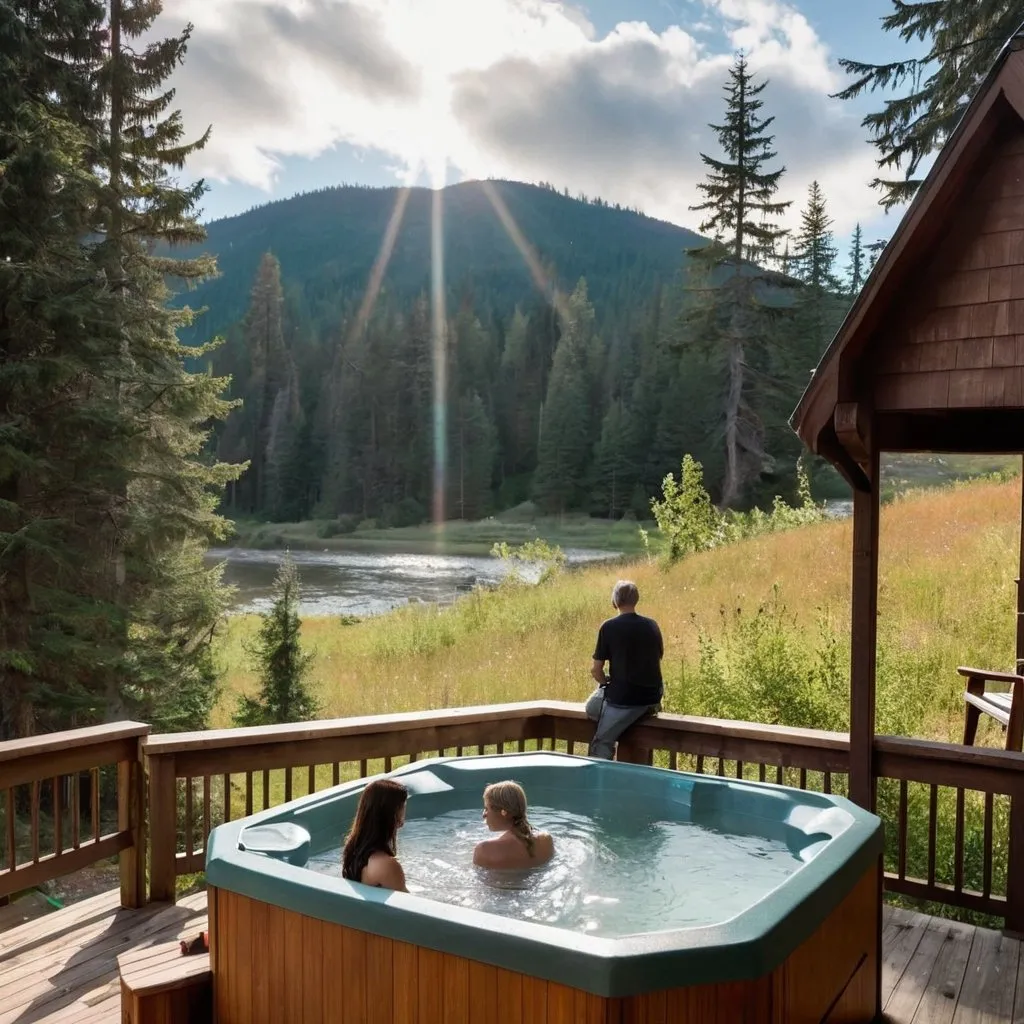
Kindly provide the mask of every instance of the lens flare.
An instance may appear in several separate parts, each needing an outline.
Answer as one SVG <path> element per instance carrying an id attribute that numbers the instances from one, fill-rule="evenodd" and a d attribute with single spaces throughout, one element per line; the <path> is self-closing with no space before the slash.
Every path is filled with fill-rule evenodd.
<path id="1" fill-rule="evenodd" d="M 445 519 L 445 501 L 447 458 L 447 325 L 445 304 L 444 259 L 443 192 L 436 188 L 432 194 L 431 223 L 431 286 L 433 389 L 433 499 L 432 516 L 438 541 Z"/>

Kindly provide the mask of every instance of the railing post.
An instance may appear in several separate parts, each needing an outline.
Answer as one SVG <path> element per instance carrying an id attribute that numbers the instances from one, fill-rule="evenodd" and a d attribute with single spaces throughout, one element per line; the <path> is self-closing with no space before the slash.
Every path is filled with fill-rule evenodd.
<path id="1" fill-rule="evenodd" d="M 1008 835 L 1006 910 L 1005 930 L 1019 935 L 1024 933 L 1024 785 L 1016 782 L 1010 800 Z"/>
<path id="2" fill-rule="evenodd" d="M 126 908 L 137 908 L 142 906 L 146 899 L 146 854 L 145 799 L 142 766 L 142 745 L 144 737 L 139 737 L 134 758 L 118 762 L 118 830 L 131 832 L 131 845 L 120 853 L 119 862 L 121 905 Z"/>
<path id="3" fill-rule="evenodd" d="M 174 902 L 176 885 L 177 821 L 177 795 L 174 756 L 170 755 L 147 756 L 149 779 L 149 829 L 151 841 L 150 862 L 150 900 L 157 902 Z"/>

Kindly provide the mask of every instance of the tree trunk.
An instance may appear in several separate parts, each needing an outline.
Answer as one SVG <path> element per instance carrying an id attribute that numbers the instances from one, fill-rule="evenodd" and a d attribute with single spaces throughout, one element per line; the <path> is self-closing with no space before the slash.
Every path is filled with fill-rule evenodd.
<path id="1" fill-rule="evenodd" d="M 723 506 L 730 507 L 736 502 L 740 495 L 742 487 L 739 450 L 740 414 L 743 392 L 743 384 L 744 356 L 742 343 L 737 338 L 730 346 L 728 362 L 728 381 L 725 411 L 725 448 L 726 462 L 721 501 Z"/>

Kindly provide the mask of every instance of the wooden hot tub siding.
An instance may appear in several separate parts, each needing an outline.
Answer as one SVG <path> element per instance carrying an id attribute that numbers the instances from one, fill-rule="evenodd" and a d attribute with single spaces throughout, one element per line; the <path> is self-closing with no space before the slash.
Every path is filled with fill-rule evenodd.
<path id="1" fill-rule="evenodd" d="M 216 1024 L 514 1024 L 866 1024 L 874 1019 L 877 1007 L 881 908 L 878 868 L 868 872 L 819 930 L 770 975 L 751 981 L 663 990 L 637 996 L 607 999 L 571 987 L 318 920 L 221 889 L 208 888 Z"/>

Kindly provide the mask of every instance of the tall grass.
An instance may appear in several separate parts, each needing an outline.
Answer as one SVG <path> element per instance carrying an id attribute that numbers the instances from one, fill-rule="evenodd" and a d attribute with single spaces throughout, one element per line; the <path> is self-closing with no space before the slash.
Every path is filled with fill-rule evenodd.
<path id="1" fill-rule="evenodd" d="M 609 594 L 616 577 L 631 576 L 641 589 L 641 610 L 660 621 L 666 641 L 667 705 L 673 710 L 811 727 L 845 728 L 848 712 L 851 523 L 823 523 L 745 541 L 690 557 L 667 570 L 647 559 L 619 567 L 599 566 L 565 574 L 540 587 L 510 584 L 492 591 L 475 591 L 448 608 L 418 605 L 350 625 L 333 618 L 309 619 L 303 625 L 303 641 L 317 653 L 310 683 L 327 717 L 545 698 L 583 700 L 591 686 L 588 670 L 597 626 L 610 613 Z M 1004 668 L 1012 663 L 1020 499 L 1020 481 L 979 483 L 907 496 L 882 509 L 878 663 L 878 732 L 955 739 L 962 728 L 961 682 L 955 668 L 964 662 Z M 226 726 L 238 692 L 252 692 L 256 684 L 241 643 L 256 628 L 254 617 L 234 617 L 222 636 L 217 654 L 224 673 L 224 693 L 213 724 Z"/>

